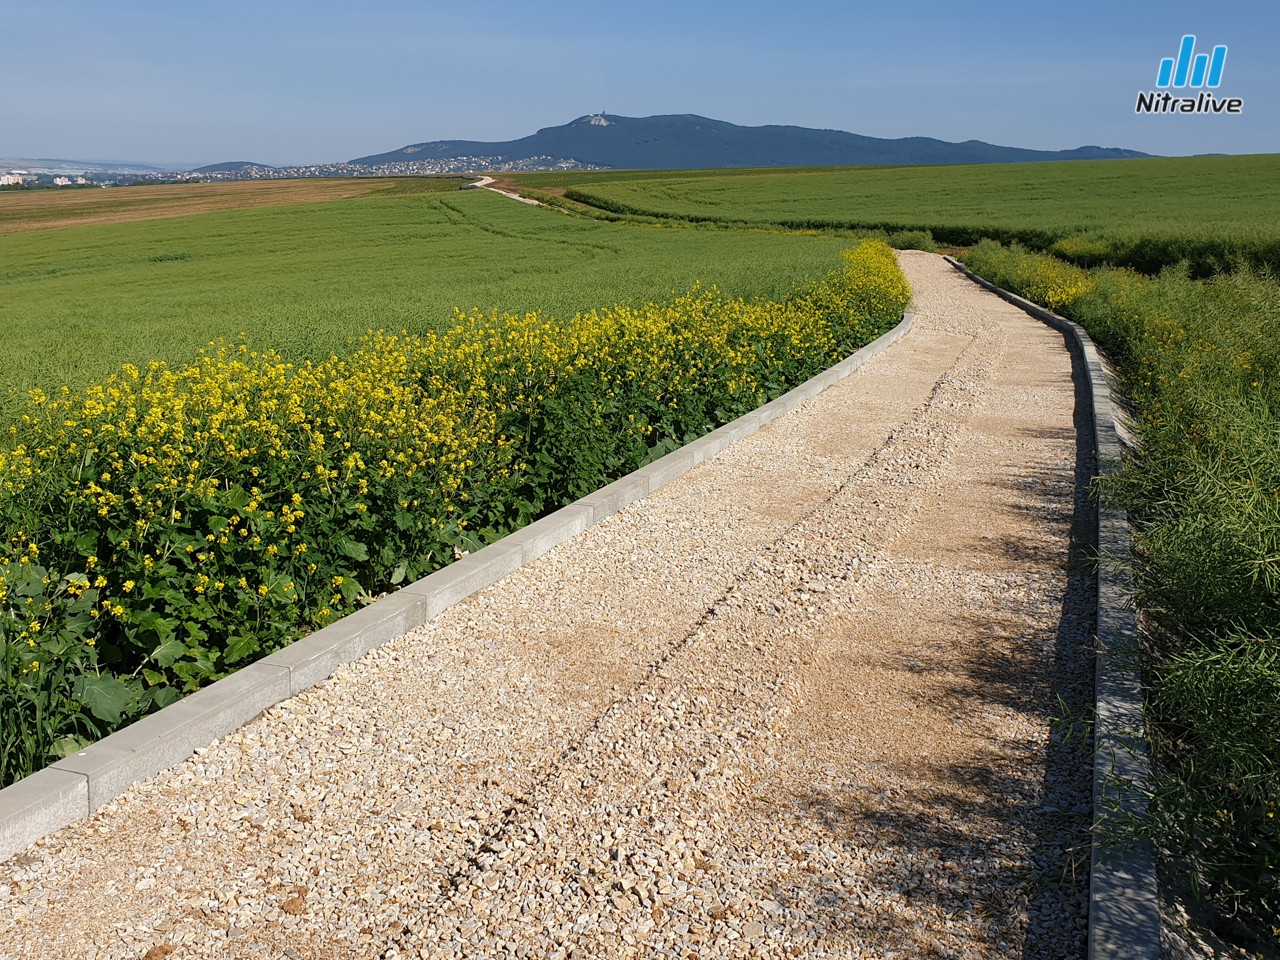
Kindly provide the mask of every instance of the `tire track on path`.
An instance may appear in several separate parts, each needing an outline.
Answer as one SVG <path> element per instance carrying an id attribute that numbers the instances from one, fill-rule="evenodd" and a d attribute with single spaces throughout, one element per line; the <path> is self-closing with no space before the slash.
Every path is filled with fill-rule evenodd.
<path id="1" fill-rule="evenodd" d="M 645 844 L 643 820 L 689 805 L 686 789 L 710 776 L 731 776 L 734 755 L 758 738 L 774 736 L 780 696 L 793 681 L 794 667 L 812 653 L 805 637 L 819 617 L 828 593 L 855 588 L 896 534 L 911 508 L 910 486 L 894 488 L 874 502 L 865 501 L 865 490 L 907 472 L 915 484 L 940 474 L 993 361 L 986 342 L 976 341 L 940 379 L 924 406 L 828 497 L 771 543 L 761 546 L 750 564 L 684 635 L 651 664 L 626 696 L 614 701 L 541 775 L 532 790 L 516 799 L 471 855 L 449 872 L 440 899 L 423 905 L 416 932 L 444 942 L 480 920 L 467 910 L 478 895 L 518 903 L 533 888 L 563 906 L 577 899 L 584 910 L 600 888 L 629 897 L 637 895 L 639 875 L 620 866 L 640 856 L 642 849 L 670 847 L 652 835 Z M 571 932 L 563 925 L 519 931 L 536 956 L 551 956 Z M 454 918 L 457 923 L 431 923 L 435 915 Z M 600 807 L 582 800 L 607 796 Z M 539 860 L 539 850 L 556 854 Z"/>

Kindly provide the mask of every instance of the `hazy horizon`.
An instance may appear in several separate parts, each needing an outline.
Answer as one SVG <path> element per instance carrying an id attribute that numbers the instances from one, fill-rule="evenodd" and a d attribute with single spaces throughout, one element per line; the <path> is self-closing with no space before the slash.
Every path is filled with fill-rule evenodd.
<path id="1" fill-rule="evenodd" d="M 1057 8 L 1001 2 L 977 8 L 927 3 L 870 9 L 804 0 L 785 9 L 753 0 L 735 7 L 732 15 L 659 0 L 637 13 L 564 0 L 545 5 L 526 23 L 527 9 L 504 0 L 469 18 L 452 7 L 406 0 L 371 0 L 357 11 L 329 0 L 261 6 L 230 0 L 214 8 L 174 7 L 146 0 L 121 8 L 71 0 L 52 15 L 32 5 L 9 11 L 1 50 L 0 152 L 13 158 L 91 159 L 185 167 L 244 159 L 277 166 L 337 162 L 433 139 L 507 141 L 599 111 L 622 116 L 693 113 L 746 126 L 795 125 L 891 139 L 916 136 L 1054 151 L 1095 144 L 1169 156 L 1280 152 L 1280 71 L 1270 49 L 1280 32 L 1280 11 L 1270 6 L 1167 3 L 1156 14 L 1093 1 Z M 1197 35 L 1197 52 L 1222 44 L 1229 48 L 1219 97 L 1243 98 L 1240 116 L 1135 115 L 1136 94 L 1154 88 L 1160 58 L 1172 56 L 1185 33 Z"/>

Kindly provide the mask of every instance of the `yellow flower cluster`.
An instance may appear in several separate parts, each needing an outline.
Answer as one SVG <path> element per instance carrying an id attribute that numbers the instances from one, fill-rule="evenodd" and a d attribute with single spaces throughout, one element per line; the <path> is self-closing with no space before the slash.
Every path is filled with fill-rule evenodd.
<path id="1" fill-rule="evenodd" d="M 1019 266 L 1016 280 L 1018 289 L 1022 291 L 1024 296 L 1055 311 L 1060 311 L 1070 307 L 1093 291 L 1095 283 L 1088 271 L 1048 256 L 1026 257 Z"/>
<path id="2" fill-rule="evenodd" d="M 191 688 L 352 609 L 363 598 L 430 571 L 466 550 L 641 464 L 652 456 L 760 404 L 895 324 L 911 295 L 890 248 L 866 242 L 847 254 L 842 269 L 778 302 L 743 301 L 701 288 L 666 303 L 590 311 L 562 321 L 541 314 L 460 313 L 451 329 L 423 334 L 370 332 L 347 355 L 294 363 L 276 352 L 218 340 L 186 366 L 132 366 L 80 393 L 35 391 L 0 447 L 0 642 L 10 678 L 76 654 L 95 673 L 104 668 L 141 688 Z"/>

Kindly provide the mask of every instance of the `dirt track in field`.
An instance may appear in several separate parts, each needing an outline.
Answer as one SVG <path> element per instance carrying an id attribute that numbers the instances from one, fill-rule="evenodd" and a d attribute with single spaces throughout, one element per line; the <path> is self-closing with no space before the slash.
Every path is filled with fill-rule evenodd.
<path id="1" fill-rule="evenodd" d="M 394 187 L 398 180 L 378 178 L 343 178 L 249 181 L 104 188 L 69 188 L 61 190 L 35 190 L 0 194 L 0 234 L 94 224 L 133 222 L 257 208 L 330 201 L 374 194 Z"/>

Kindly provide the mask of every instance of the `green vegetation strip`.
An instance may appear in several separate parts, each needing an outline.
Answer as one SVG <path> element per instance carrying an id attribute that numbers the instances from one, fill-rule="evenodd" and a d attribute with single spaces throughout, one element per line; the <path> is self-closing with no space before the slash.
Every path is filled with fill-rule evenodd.
<path id="1" fill-rule="evenodd" d="M 1190 872 L 1193 891 L 1214 906 L 1222 932 L 1246 945 L 1280 947 L 1280 708 L 1280 356 L 1274 325 L 1280 312 L 1280 285 L 1244 271 L 1197 282 L 1184 267 L 1170 267 L 1154 278 L 1115 268 L 1080 269 L 1049 256 L 987 241 L 965 255 L 965 264 L 994 283 L 1052 307 L 1083 324 L 1117 365 L 1124 391 L 1136 407 L 1139 451 L 1116 476 L 1103 480 L 1103 491 L 1127 507 L 1136 532 L 1138 600 L 1143 619 L 1141 666 L 1147 691 L 1147 726 L 1155 760 L 1147 810 L 1120 823 L 1128 840 L 1148 838 Z"/>
<path id="2" fill-rule="evenodd" d="M 986 237 L 1047 251 L 1083 266 L 1111 263 L 1153 273 L 1170 263 L 1186 259 L 1193 274 L 1201 277 L 1243 266 L 1280 266 L 1280 194 L 1273 187 L 1280 175 L 1280 155 L 1263 155 L 920 167 L 523 174 L 511 178 L 536 189 L 563 188 L 570 200 L 614 214 L 684 222 L 849 232 L 876 230 L 901 238 L 901 245 L 929 249 L 923 236 L 945 245 L 971 245 Z"/>
<path id="3" fill-rule="evenodd" d="M 897 324 L 911 295 L 890 248 L 869 241 L 847 252 L 843 267 L 779 300 L 743 300 L 700 288 L 666 303 L 593 310 L 560 322 L 538 313 L 466 315 L 447 331 L 422 336 L 371 334 L 348 354 L 296 364 L 240 344 L 216 344 L 188 365 L 131 367 L 84 391 L 34 392 L 0 449 L 0 776 L 9 783 L 367 603 L 386 590 L 412 581 L 777 397 Z"/>

